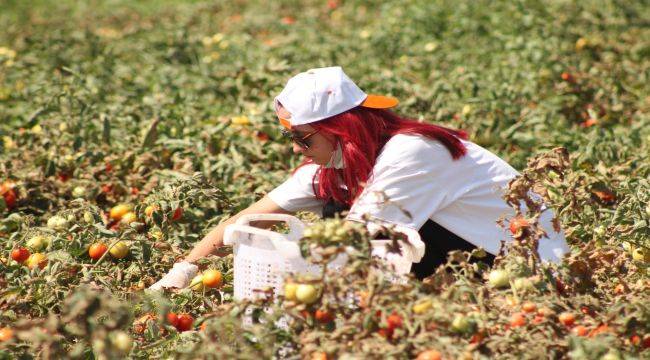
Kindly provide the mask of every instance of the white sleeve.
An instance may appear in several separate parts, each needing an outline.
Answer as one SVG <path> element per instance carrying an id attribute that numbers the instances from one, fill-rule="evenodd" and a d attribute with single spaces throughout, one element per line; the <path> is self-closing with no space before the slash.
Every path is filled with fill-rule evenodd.
<path id="1" fill-rule="evenodd" d="M 453 172 L 449 171 L 453 160 L 450 153 L 442 144 L 411 138 L 410 142 L 394 146 L 390 149 L 385 148 L 373 169 L 373 173 L 362 193 L 352 206 L 347 219 L 360 220 L 365 213 L 373 219 L 405 226 L 415 229 L 420 229 L 433 213 L 451 203 L 456 197 L 453 183 L 458 183 L 457 179 L 453 179 Z"/>
<path id="2" fill-rule="evenodd" d="M 322 217 L 322 209 L 324 205 L 324 201 L 317 199 L 314 192 L 312 184 L 315 174 L 319 167 L 317 164 L 308 164 L 299 168 L 283 183 L 268 193 L 269 198 L 275 202 L 279 206 L 283 209 L 290 212 L 303 211 L 310 211 Z"/>

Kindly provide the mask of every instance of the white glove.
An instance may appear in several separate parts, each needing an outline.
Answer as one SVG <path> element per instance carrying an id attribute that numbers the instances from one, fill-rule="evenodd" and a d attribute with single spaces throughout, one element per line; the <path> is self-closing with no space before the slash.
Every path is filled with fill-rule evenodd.
<path id="1" fill-rule="evenodd" d="M 185 288 L 195 276 L 198 271 L 198 267 L 184 260 L 183 262 L 175 263 L 170 271 L 157 282 L 150 286 L 149 289 L 155 290 L 159 290 L 163 288 Z"/>

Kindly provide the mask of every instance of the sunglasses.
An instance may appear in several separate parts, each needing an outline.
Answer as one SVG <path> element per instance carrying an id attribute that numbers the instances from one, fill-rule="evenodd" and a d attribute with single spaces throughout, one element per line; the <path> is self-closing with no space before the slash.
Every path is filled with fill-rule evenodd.
<path id="1" fill-rule="evenodd" d="M 306 140 L 315 134 L 320 130 L 316 130 L 303 136 L 299 136 L 294 132 L 289 131 L 285 129 L 282 129 L 282 133 L 283 137 L 287 138 L 294 142 L 302 148 L 306 150 L 309 149 L 310 145 L 308 141 Z"/>

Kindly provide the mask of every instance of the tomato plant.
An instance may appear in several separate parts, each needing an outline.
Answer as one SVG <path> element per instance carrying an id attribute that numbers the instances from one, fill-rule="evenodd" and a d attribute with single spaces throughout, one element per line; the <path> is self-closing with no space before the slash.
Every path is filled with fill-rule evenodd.
<path id="1" fill-rule="evenodd" d="M 0 15 L 0 273 L 0 358 L 317 358 L 401 359 L 538 358 L 647 358 L 650 337 L 648 325 L 650 181 L 650 126 L 648 113 L 647 2 L 622 1 L 586 2 L 549 0 L 542 6 L 532 2 L 333 1 L 247 2 L 144 1 L 135 3 L 119 0 L 92 7 L 67 0 L 55 2 L 5 2 Z M 392 95 L 401 100 L 394 112 L 419 121 L 464 130 L 468 140 L 508 162 L 521 176 L 511 180 L 500 194 L 512 209 L 494 222 L 503 228 L 502 237 L 487 240 L 494 248 L 446 253 L 448 260 L 427 279 L 400 279 L 369 253 L 370 238 L 362 223 L 319 219 L 317 214 L 302 212 L 295 215 L 309 225 L 298 245 L 317 272 L 311 276 L 292 273 L 283 286 L 256 288 L 254 301 L 235 300 L 234 249 L 225 246 L 196 261 L 197 274 L 178 275 L 185 288 L 147 289 L 185 257 L 212 228 L 257 201 L 288 178 L 304 159 L 281 135 L 272 100 L 291 76 L 313 67 L 341 65 L 364 92 Z M 539 254 L 550 246 L 546 233 L 560 227 L 571 251 L 558 263 L 541 262 Z M 344 252 L 349 259 L 345 265 L 330 262 Z M 400 211 L 389 197 L 385 210 Z M 383 234 L 397 242 L 401 238 L 387 229 Z"/>

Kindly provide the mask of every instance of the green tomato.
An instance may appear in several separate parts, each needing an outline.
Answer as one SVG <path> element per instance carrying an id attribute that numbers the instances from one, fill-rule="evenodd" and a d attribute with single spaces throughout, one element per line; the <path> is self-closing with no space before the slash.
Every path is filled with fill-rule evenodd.
<path id="1" fill-rule="evenodd" d="M 121 259 L 125 257 L 126 257 L 129 252 L 129 248 L 128 244 L 123 241 L 118 241 L 117 243 L 110 248 L 109 252 L 111 256 L 117 259 Z"/>
<path id="2" fill-rule="evenodd" d="M 636 261 L 646 263 L 650 262 L 650 251 L 649 251 L 645 248 L 639 247 L 637 247 L 633 249 L 632 254 L 632 258 Z"/>
<path id="3" fill-rule="evenodd" d="M 472 332 L 475 325 L 473 319 L 467 316 L 461 314 L 457 314 L 454 318 L 451 325 L 452 330 L 459 333 L 467 333 Z"/>
<path id="4" fill-rule="evenodd" d="M 84 198 L 86 194 L 86 190 L 84 187 L 80 186 L 76 186 L 73 190 L 72 193 L 73 197 L 78 198 Z"/>
<path id="5" fill-rule="evenodd" d="M 490 272 L 489 276 L 488 281 L 491 286 L 495 288 L 503 288 L 509 286 L 510 275 L 508 271 L 500 269 L 495 269 Z"/>
<path id="6" fill-rule="evenodd" d="M 192 290 L 199 291 L 199 292 L 203 290 L 204 289 L 203 280 L 203 275 L 201 274 L 197 274 L 192 280 L 189 286 Z"/>
<path id="7" fill-rule="evenodd" d="M 308 284 L 301 284 L 297 286 L 295 295 L 298 302 L 306 304 L 311 304 L 315 302 L 319 297 L 318 289 L 314 285 Z"/>
<path id="8" fill-rule="evenodd" d="M 112 342 L 113 347 L 121 353 L 126 354 L 130 352 L 133 345 L 133 341 L 131 337 L 126 333 L 122 331 L 117 331 L 112 334 L 111 344 Z"/>
<path id="9" fill-rule="evenodd" d="M 60 231 L 62 231 L 68 228 L 68 220 L 60 216 L 56 215 L 47 220 L 47 227 L 53 230 Z"/>
<path id="10" fill-rule="evenodd" d="M 621 360 L 621 358 L 616 351 L 609 351 L 609 352 L 602 356 L 601 359 L 602 360 Z"/>
<path id="11" fill-rule="evenodd" d="M 534 286 L 533 282 L 529 279 L 524 277 L 520 277 L 513 280 L 513 286 L 516 290 L 520 291 L 524 291 L 533 290 Z"/>
<path id="12" fill-rule="evenodd" d="M 45 235 L 35 235 L 27 241 L 27 247 L 28 247 L 35 251 L 40 251 L 46 248 L 50 245 L 51 241 L 51 238 Z"/>
<path id="13" fill-rule="evenodd" d="M 94 218 L 93 214 L 89 211 L 85 211 L 87 212 L 84 212 L 83 217 L 84 221 L 88 224 L 93 224 L 94 222 Z"/>

